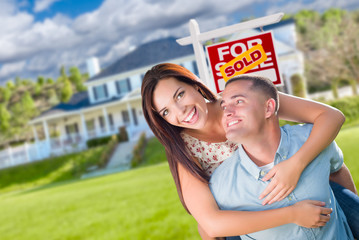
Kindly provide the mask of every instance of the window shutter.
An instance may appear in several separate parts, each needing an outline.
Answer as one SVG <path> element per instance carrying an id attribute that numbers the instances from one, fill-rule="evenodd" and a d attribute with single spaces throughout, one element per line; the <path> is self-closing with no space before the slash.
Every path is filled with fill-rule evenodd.
<path id="1" fill-rule="evenodd" d="M 105 93 L 106 99 L 108 96 L 107 84 L 102 85 L 104 86 Z"/>
<path id="2" fill-rule="evenodd" d="M 108 117 L 110 125 L 113 126 L 114 124 L 112 114 L 108 114 Z"/>
<path id="3" fill-rule="evenodd" d="M 70 130 L 68 125 L 66 125 L 65 128 L 66 134 L 69 135 L 70 134 Z"/>
<path id="4" fill-rule="evenodd" d="M 121 94 L 120 86 L 119 81 L 116 81 L 116 85 L 117 93 L 120 94 Z"/>
<path id="5" fill-rule="evenodd" d="M 128 90 L 129 92 L 133 89 L 131 89 L 130 78 L 128 78 L 126 79 L 127 83 Z"/>
<path id="6" fill-rule="evenodd" d="M 79 133 L 78 124 L 76 123 L 74 124 L 75 132 L 78 133 Z"/>
<path id="7" fill-rule="evenodd" d="M 96 87 L 91 88 L 93 89 L 93 93 L 94 93 L 95 100 L 99 99 L 98 98 L 96 90 Z"/>
<path id="8" fill-rule="evenodd" d="M 104 120 L 103 116 L 99 116 L 99 120 L 101 128 L 104 128 L 105 124 L 104 125 Z"/>

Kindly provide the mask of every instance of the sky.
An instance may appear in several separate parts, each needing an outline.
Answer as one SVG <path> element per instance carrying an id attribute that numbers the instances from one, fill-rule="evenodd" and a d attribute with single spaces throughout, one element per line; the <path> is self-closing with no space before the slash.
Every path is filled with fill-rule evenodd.
<path id="1" fill-rule="evenodd" d="M 143 43 L 170 36 L 181 38 L 189 35 L 188 23 L 190 19 L 196 19 L 202 32 L 238 23 L 242 18 L 261 17 L 280 12 L 291 14 L 303 9 L 311 9 L 322 12 L 331 7 L 340 8 L 350 10 L 359 8 L 359 0 L 219 0 L 59 0 L 0 0 L 0 85 L 16 78 L 36 80 L 38 76 L 57 78 L 62 65 L 67 69 L 72 66 L 78 66 L 82 72 L 86 72 L 86 60 L 91 57 L 98 57 L 101 68 L 104 68 L 122 57 Z"/>

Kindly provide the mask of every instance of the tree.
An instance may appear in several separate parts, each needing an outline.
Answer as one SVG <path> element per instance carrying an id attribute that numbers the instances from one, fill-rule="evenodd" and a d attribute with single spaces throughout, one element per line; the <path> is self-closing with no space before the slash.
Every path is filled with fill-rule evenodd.
<path id="1" fill-rule="evenodd" d="M 45 81 L 44 77 L 40 76 L 37 78 L 37 82 L 40 86 L 44 85 Z"/>
<path id="2" fill-rule="evenodd" d="M 36 82 L 33 90 L 33 93 L 35 97 L 40 97 L 40 96 L 42 93 L 43 88 L 42 85 L 37 82 L 37 84 Z"/>
<path id="3" fill-rule="evenodd" d="M 20 86 L 22 82 L 20 77 L 17 76 L 15 79 L 15 86 L 18 87 Z"/>
<path id="4" fill-rule="evenodd" d="M 48 94 L 47 99 L 48 97 L 48 103 L 52 106 L 53 106 L 59 103 L 60 102 L 55 90 L 55 88 L 54 90 L 53 88 L 49 90 L 47 94 Z"/>
<path id="5" fill-rule="evenodd" d="M 5 104 L 6 103 L 10 100 L 12 93 L 12 92 L 8 87 L 2 88 L 4 87 L 0 87 L 0 94 L 2 98 L 2 100 Z"/>
<path id="6" fill-rule="evenodd" d="M 21 99 L 21 103 L 23 110 L 23 117 L 27 117 L 29 119 L 35 115 L 36 113 L 36 109 L 35 104 L 32 98 L 32 97 L 29 92 L 25 92 Z"/>
<path id="7" fill-rule="evenodd" d="M 47 78 L 46 83 L 49 84 L 53 84 L 54 82 L 55 81 L 51 78 Z"/>
<path id="8" fill-rule="evenodd" d="M 71 83 L 75 86 L 77 92 L 86 90 L 86 88 L 83 84 L 83 78 L 81 74 L 81 73 L 78 68 L 74 66 L 75 67 L 71 67 L 69 71 L 70 73 L 69 79 Z"/>
<path id="9" fill-rule="evenodd" d="M 11 116 L 6 107 L 5 104 L 0 104 L 0 129 L 2 133 L 7 131 L 9 129 L 10 125 L 9 121 L 11 117 Z"/>
<path id="10" fill-rule="evenodd" d="M 6 86 L 10 91 L 11 89 L 11 91 L 15 89 L 15 87 L 12 81 L 8 81 L 6 84 Z"/>
<path id="11" fill-rule="evenodd" d="M 66 79 L 61 90 L 61 94 L 60 98 L 61 102 L 67 102 L 71 99 L 73 92 L 71 82 L 67 79 Z"/>
<path id="12" fill-rule="evenodd" d="M 298 45 L 301 50 L 305 52 L 306 60 L 306 75 L 308 80 L 308 85 L 321 83 L 325 83 L 332 86 L 334 96 L 336 95 L 338 83 L 338 79 L 345 79 L 350 83 L 352 79 L 356 79 L 359 83 L 359 41 L 357 36 L 359 35 L 359 21 L 356 21 L 356 15 L 340 9 L 329 9 L 318 18 L 319 14 L 312 11 L 302 11 L 296 15 L 297 23 L 299 26 L 299 38 Z M 353 94 L 357 92 L 353 86 Z"/>

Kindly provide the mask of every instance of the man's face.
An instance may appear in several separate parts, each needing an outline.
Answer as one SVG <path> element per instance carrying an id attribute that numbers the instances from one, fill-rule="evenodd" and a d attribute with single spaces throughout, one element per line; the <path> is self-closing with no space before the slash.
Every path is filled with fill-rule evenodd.
<path id="1" fill-rule="evenodd" d="M 251 89 L 252 82 L 248 80 L 239 80 L 229 84 L 222 93 L 222 100 L 221 105 L 224 112 L 222 119 L 222 124 L 226 133 L 227 139 L 238 143 L 242 143 L 244 139 L 255 137 L 259 134 L 263 128 L 265 119 L 266 103 L 265 98 L 261 92 Z"/>

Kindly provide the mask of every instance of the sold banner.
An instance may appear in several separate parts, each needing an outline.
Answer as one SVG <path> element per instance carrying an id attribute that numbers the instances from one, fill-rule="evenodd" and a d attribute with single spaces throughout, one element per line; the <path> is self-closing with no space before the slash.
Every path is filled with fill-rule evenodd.
<path id="1" fill-rule="evenodd" d="M 267 77 L 276 85 L 282 85 L 282 82 L 273 43 L 272 32 L 266 32 L 250 37 L 221 43 L 212 45 L 206 47 L 209 59 L 210 66 L 212 73 L 217 93 L 223 91 L 226 81 L 230 78 L 241 74 L 256 75 Z"/>

